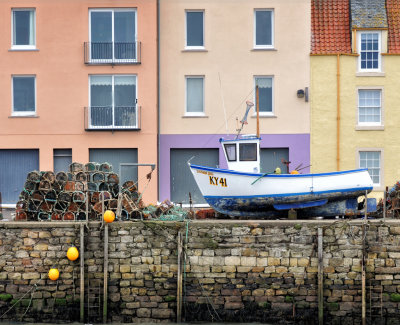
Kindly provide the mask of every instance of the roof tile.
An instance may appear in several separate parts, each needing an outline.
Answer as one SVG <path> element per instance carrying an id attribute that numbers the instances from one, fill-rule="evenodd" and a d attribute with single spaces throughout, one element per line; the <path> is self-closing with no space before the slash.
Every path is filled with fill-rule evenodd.
<path id="1" fill-rule="evenodd" d="M 347 53 L 351 53 L 351 40 L 349 12 L 349 0 L 312 0 L 311 11 L 312 16 L 311 20 L 312 26 L 312 39 L 316 40 L 312 43 L 311 54 L 326 54 Z"/>
<path id="2" fill-rule="evenodd" d="M 388 28 L 388 53 L 400 53 L 400 40 L 399 36 L 400 32 L 400 2 L 397 0 L 387 0 L 386 5 L 387 12 Z"/>

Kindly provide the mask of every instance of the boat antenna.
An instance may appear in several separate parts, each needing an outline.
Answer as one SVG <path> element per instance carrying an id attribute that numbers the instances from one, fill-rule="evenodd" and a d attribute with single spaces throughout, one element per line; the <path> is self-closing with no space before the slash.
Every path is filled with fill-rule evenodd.
<path id="1" fill-rule="evenodd" d="M 242 130 L 244 125 L 249 123 L 247 121 L 248 114 L 250 110 L 254 105 L 251 101 L 246 101 L 246 105 L 247 105 L 245 113 L 243 119 L 240 121 L 241 125 L 241 126 L 238 130 L 237 128 L 238 133 L 237 134 L 236 139 L 238 138 Z"/>
<path id="2" fill-rule="evenodd" d="M 220 89 L 220 91 L 222 103 L 223 108 L 224 112 L 225 123 L 226 131 L 227 136 L 229 132 L 228 129 L 228 125 L 226 113 L 226 109 L 223 95 L 222 86 L 220 75 L 219 71 L 218 73 Z"/>

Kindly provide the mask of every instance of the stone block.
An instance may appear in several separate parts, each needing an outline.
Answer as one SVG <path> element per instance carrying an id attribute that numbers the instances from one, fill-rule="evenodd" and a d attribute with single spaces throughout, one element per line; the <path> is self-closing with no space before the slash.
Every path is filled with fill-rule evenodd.
<path id="1" fill-rule="evenodd" d="M 233 310 L 240 309 L 244 308 L 244 304 L 241 302 L 227 302 L 224 304 L 224 308 L 228 310 Z"/>
<path id="2" fill-rule="evenodd" d="M 240 259 L 240 265 L 243 266 L 247 266 L 251 267 L 256 266 L 256 257 L 246 257 L 242 256 Z"/>
<path id="3" fill-rule="evenodd" d="M 298 258 L 297 262 L 297 266 L 302 267 L 307 267 L 310 263 L 309 259 L 307 258 Z"/>
<path id="4" fill-rule="evenodd" d="M 225 259 L 225 265 L 226 265 L 230 266 L 228 265 L 235 266 L 240 265 L 241 259 L 239 256 L 226 256 Z"/>
<path id="5" fill-rule="evenodd" d="M 169 309 L 153 308 L 151 312 L 151 314 L 153 318 L 162 319 L 166 319 L 170 318 L 171 314 L 171 310 Z"/>
<path id="6" fill-rule="evenodd" d="M 268 265 L 271 266 L 276 266 L 280 265 L 280 258 L 270 257 L 268 257 Z"/>

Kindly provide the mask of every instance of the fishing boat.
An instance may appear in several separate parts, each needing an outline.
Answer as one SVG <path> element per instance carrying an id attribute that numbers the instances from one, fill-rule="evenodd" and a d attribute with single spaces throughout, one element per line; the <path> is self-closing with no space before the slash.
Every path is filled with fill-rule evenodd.
<path id="1" fill-rule="evenodd" d="M 365 195 L 373 189 L 373 183 L 367 169 L 359 169 L 326 173 L 306 174 L 301 174 L 296 171 L 288 174 L 276 173 L 260 173 L 260 135 L 240 135 L 240 129 L 239 134 L 233 139 L 219 139 L 229 168 L 227 169 L 195 165 L 188 162 L 189 167 L 200 190 L 207 203 L 218 212 L 232 216 L 267 217 L 287 216 L 289 210 L 295 210 L 301 215 L 328 216 L 357 214 L 358 208 L 357 197 Z M 368 212 L 373 211 L 377 201 L 367 199 Z M 251 103 L 247 101 L 247 108 L 245 116 L 241 122 L 243 127 Z"/>

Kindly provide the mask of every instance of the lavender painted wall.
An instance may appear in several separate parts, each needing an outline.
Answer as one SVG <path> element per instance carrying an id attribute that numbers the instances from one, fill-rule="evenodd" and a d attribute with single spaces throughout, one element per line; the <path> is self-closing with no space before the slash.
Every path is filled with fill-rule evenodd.
<path id="1" fill-rule="evenodd" d="M 160 152 L 159 181 L 159 201 L 171 198 L 170 187 L 170 150 L 176 148 L 181 149 L 185 148 L 189 149 L 214 148 L 219 148 L 219 159 L 221 168 L 226 168 L 227 166 L 219 141 L 220 137 L 233 139 L 234 135 L 225 136 L 220 134 L 208 134 L 204 135 L 192 134 L 170 134 L 168 135 L 160 135 Z M 293 168 L 299 165 L 308 166 L 310 163 L 310 134 L 261 134 L 261 148 L 289 148 L 289 159 Z M 301 173 L 308 173 L 310 169 L 305 167 Z"/>

